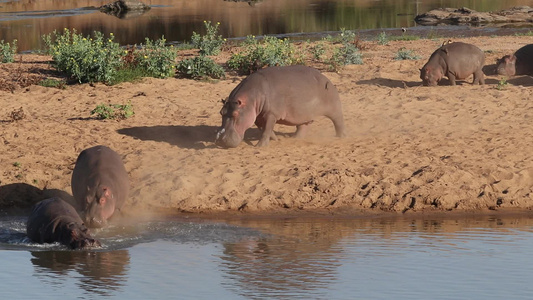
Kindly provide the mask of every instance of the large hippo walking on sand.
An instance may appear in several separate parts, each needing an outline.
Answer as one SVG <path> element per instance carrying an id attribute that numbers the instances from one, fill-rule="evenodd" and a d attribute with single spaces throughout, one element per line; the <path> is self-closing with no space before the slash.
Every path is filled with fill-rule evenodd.
<path id="1" fill-rule="evenodd" d="M 498 60 L 497 65 L 497 73 L 500 75 L 510 76 L 519 75 L 533 75 L 533 44 L 529 44 L 519 49 L 512 55 L 507 55 Z"/>
<path id="2" fill-rule="evenodd" d="M 114 150 L 102 145 L 83 150 L 78 157 L 73 171 L 71 183 L 73 196 L 80 209 L 81 214 L 88 227 L 102 227 L 107 224 L 107 220 L 113 215 L 115 211 L 120 209 L 128 196 L 129 190 L 129 184 L 128 175 L 120 156 Z"/>
<path id="3" fill-rule="evenodd" d="M 81 249 L 91 247 L 96 247 L 100 246 L 100 242 L 92 238 L 82 220 L 73 206 L 60 198 L 55 197 L 38 202 L 33 208 L 27 222 L 27 236 L 33 241 L 39 243 L 51 243 L 58 242 L 73 249 Z"/>
<path id="4" fill-rule="evenodd" d="M 260 70 L 245 78 L 230 94 L 220 112 L 222 116 L 222 125 L 216 136 L 216 144 L 225 147 L 236 147 L 243 139 L 245 131 L 254 124 L 261 130 L 262 134 L 257 146 L 266 146 L 270 139 L 277 140 L 272 128 L 277 123 L 297 127 L 296 137 L 301 137 L 310 123 L 317 117 L 325 116 L 332 120 L 338 137 L 344 136 L 344 123 L 340 99 L 336 88 L 327 78 L 314 68 L 303 66 L 287 66 L 283 67 L 271 67 Z"/>
<path id="5" fill-rule="evenodd" d="M 425 86 L 436 86 L 441 79 L 445 76 L 449 79 L 451 85 L 456 85 L 456 80 L 463 80 L 473 74 L 473 84 L 484 84 L 484 74 L 482 70 L 484 65 L 485 57 L 484 53 L 477 47 L 470 44 L 459 42 L 452 42 L 444 44 L 431 55 L 428 61 L 420 71 L 420 76 Z"/>

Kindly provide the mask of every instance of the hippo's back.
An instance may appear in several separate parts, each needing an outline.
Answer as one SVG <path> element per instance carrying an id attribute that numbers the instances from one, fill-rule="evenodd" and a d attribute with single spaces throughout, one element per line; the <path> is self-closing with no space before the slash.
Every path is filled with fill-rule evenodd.
<path id="1" fill-rule="evenodd" d="M 75 222 L 81 224 L 83 223 L 74 207 L 62 199 L 57 197 L 53 197 L 39 202 L 35 204 L 28 218 L 26 230 L 29 238 L 34 241 L 40 243 L 53 242 L 54 240 L 52 236 L 56 226 L 61 221 Z"/>
<path id="2" fill-rule="evenodd" d="M 516 51 L 514 55 L 516 56 L 516 74 L 519 75 L 533 75 L 533 44 L 529 44 L 527 45 L 522 47 Z"/>
<path id="3" fill-rule="evenodd" d="M 80 153 L 77 159 L 72 175 L 71 183 L 72 191 L 76 203 L 82 207 L 86 197 L 87 187 L 93 188 L 97 184 L 111 184 L 114 188 L 113 193 L 117 196 L 116 203 L 118 209 L 122 205 L 126 198 L 129 190 L 129 184 L 127 172 L 119 154 L 107 146 L 99 145 L 84 150 Z"/>

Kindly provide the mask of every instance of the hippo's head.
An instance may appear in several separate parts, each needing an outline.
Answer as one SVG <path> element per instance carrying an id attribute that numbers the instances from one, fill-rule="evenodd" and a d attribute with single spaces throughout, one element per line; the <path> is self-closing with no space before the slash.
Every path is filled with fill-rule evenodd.
<path id="1" fill-rule="evenodd" d="M 440 68 L 433 68 L 428 66 L 424 66 L 420 71 L 420 78 L 422 79 L 424 87 L 425 86 L 436 86 L 443 76 L 443 74 Z"/>
<path id="2" fill-rule="evenodd" d="M 95 239 L 88 233 L 88 229 L 84 225 L 73 222 L 66 225 L 66 230 L 64 230 L 61 238 L 61 242 L 66 245 L 67 245 L 72 249 L 83 249 L 95 247 L 100 247 L 101 245 L 99 241 Z"/>
<path id="3" fill-rule="evenodd" d="M 511 76 L 515 75 L 516 71 L 516 56 L 512 55 L 506 55 L 497 61 L 496 68 L 498 74 L 500 75 Z"/>
<path id="4" fill-rule="evenodd" d="M 223 100 L 224 105 L 220 111 L 222 118 L 222 123 L 221 127 L 217 133 L 215 143 L 220 146 L 229 148 L 237 147 L 239 143 L 243 140 L 245 131 L 254 124 L 256 117 L 255 108 L 248 103 L 249 98 L 241 97 L 238 98 L 234 97 Z"/>
<path id="5" fill-rule="evenodd" d="M 84 210 L 84 214 L 82 217 L 85 223 L 90 227 L 103 227 L 107 225 L 107 221 L 113 214 L 115 210 L 115 201 L 113 193 L 110 187 L 100 185 L 93 191 L 88 191 L 86 201 L 86 206 Z"/>

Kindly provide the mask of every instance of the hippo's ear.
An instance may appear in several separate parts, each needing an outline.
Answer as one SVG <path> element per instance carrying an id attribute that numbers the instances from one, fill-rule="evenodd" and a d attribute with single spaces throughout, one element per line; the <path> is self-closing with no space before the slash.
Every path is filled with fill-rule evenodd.
<path id="1" fill-rule="evenodd" d="M 221 101 L 224 105 L 226 103 L 228 98 L 224 99 L 221 99 Z"/>

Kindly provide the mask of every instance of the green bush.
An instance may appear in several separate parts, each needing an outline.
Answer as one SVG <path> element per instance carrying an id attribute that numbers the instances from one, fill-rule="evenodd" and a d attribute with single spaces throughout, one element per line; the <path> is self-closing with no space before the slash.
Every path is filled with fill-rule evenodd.
<path id="1" fill-rule="evenodd" d="M 310 47 L 310 51 L 313 56 L 314 59 L 318 61 L 321 61 L 322 57 L 325 53 L 326 51 L 325 47 L 323 43 L 318 43 L 313 46 Z"/>
<path id="2" fill-rule="evenodd" d="M 145 44 L 141 46 L 139 50 L 133 51 L 134 56 L 134 60 L 133 64 L 145 70 L 145 75 L 158 78 L 165 78 L 175 76 L 175 62 L 177 55 L 177 53 L 173 46 L 167 47 L 165 45 L 166 40 L 162 37 L 156 41 L 152 41 L 148 38 L 145 39 Z"/>
<path id="3" fill-rule="evenodd" d="M 195 32 L 194 31 L 191 38 L 191 42 L 194 47 L 200 49 L 200 55 L 217 55 L 221 52 L 221 47 L 225 41 L 220 34 L 217 37 L 218 29 L 220 24 L 218 21 L 215 26 L 212 26 L 210 21 L 203 21 L 207 31 L 206 35 L 201 35 Z"/>
<path id="4" fill-rule="evenodd" d="M 342 66 L 354 64 L 359 65 L 363 64 L 362 55 L 358 48 L 354 44 L 348 43 L 350 44 L 343 44 L 341 48 L 336 48 L 330 60 L 330 65 L 334 70 L 338 70 Z"/>
<path id="5" fill-rule="evenodd" d="M 17 48 L 17 41 L 15 38 L 11 44 L 9 43 L 4 43 L 4 40 L 0 40 L 0 63 L 9 63 L 14 62 L 14 55 L 16 54 Z"/>
<path id="6" fill-rule="evenodd" d="M 244 74 L 249 74 L 252 72 L 267 66 L 283 66 L 296 64 L 300 61 L 294 54 L 294 48 L 287 38 L 282 40 L 271 36 L 265 37 L 261 44 L 254 36 L 248 36 L 244 43 L 244 52 L 233 54 L 228 61 L 227 64 L 229 68 Z"/>
<path id="7" fill-rule="evenodd" d="M 59 33 L 55 31 L 51 34 L 43 36 L 44 41 L 48 48 L 48 52 L 52 57 L 56 68 L 82 83 L 83 82 L 103 82 L 107 83 L 112 81 L 118 68 L 122 63 L 121 57 L 123 52 L 120 48 L 118 43 L 113 42 L 114 38 L 112 32 L 109 38 L 104 38 L 103 34 L 95 31 L 93 38 L 87 37 L 77 34 L 75 30 L 64 29 L 63 33 Z"/>
<path id="8" fill-rule="evenodd" d="M 91 115 L 96 115 L 98 119 L 126 119 L 134 115 L 133 107 L 130 103 L 121 105 L 119 104 L 101 104 L 91 111 Z"/>
<path id="9" fill-rule="evenodd" d="M 203 79 L 208 77 L 215 78 L 220 78 L 224 77 L 224 69 L 210 58 L 202 55 L 192 58 L 183 60 L 179 62 L 177 67 L 178 73 L 185 77 L 195 79 Z"/>
<path id="10" fill-rule="evenodd" d="M 381 32 L 378 36 L 377 38 L 378 44 L 382 45 L 386 45 L 389 43 L 389 39 L 388 35 L 384 32 Z"/>
<path id="11" fill-rule="evenodd" d="M 413 50 L 410 50 L 402 47 L 402 48 L 399 49 L 394 58 L 396 60 L 416 60 L 421 58 L 421 57 L 415 54 Z"/>

